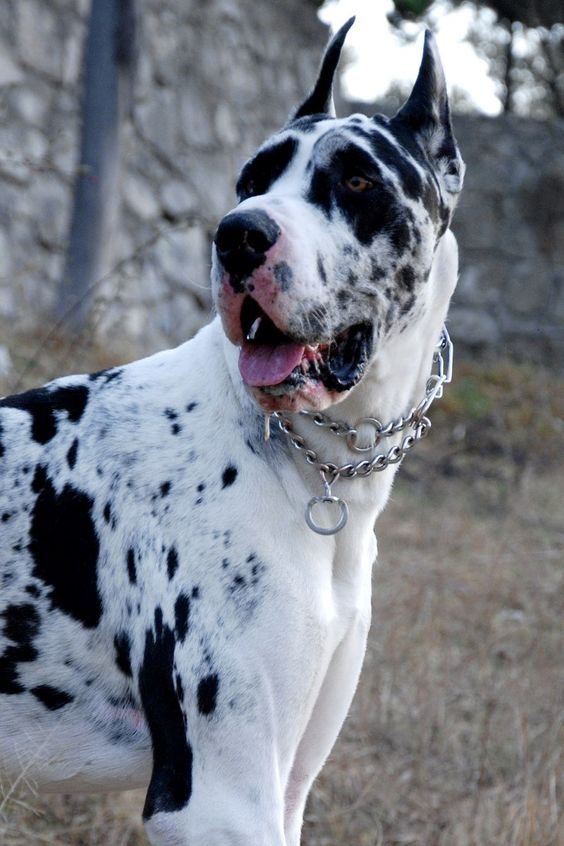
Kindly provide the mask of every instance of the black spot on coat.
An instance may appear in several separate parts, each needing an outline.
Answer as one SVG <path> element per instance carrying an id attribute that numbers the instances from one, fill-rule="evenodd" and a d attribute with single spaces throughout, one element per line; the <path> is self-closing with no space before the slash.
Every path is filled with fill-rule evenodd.
<path id="1" fill-rule="evenodd" d="M 292 284 L 294 276 L 293 272 L 289 264 L 285 261 L 281 261 L 274 265 L 273 271 L 274 277 L 282 291 L 285 292 L 289 290 Z"/>
<path id="2" fill-rule="evenodd" d="M 283 174 L 296 152 L 298 145 L 296 138 L 288 137 L 283 141 L 275 143 L 265 149 L 259 151 L 253 159 L 246 163 L 241 172 L 236 188 L 238 196 L 242 199 L 250 195 L 258 195 L 266 193 L 271 185 Z"/>
<path id="3" fill-rule="evenodd" d="M 5 637 L 17 644 L 20 649 L 20 660 L 33 660 L 34 656 L 31 652 L 32 641 L 37 636 L 40 620 L 36 605 L 29 603 L 8 605 L 0 615 L 4 623 L 3 633 Z"/>
<path id="4" fill-rule="evenodd" d="M 174 658 L 175 636 L 169 626 L 163 626 L 161 618 L 155 632 L 148 630 L 146 634 L 144 655 L 139 677 L 139 688 L 142 704 L 152 740 L 153 756 L 153 768 L 142 816 L 149 820 L 155 813 L 179 811 L 187 805 L 192 791 L 192 770 L 193 756 L 191 747 L 187 740 L 183 713 L 175 687 L 174 674 Z"/>
<path id="5" fill-rule="evenodd" d="M 31 433 L 33 440 L 41 444 L 47 444 L 57 433 L 57 425 L 56 412 L 65 411 L 71 423 L 77 423 L 82 417 L 88 400 L 89 390 L 85 385 L 75 385 L 56 388 L 42 388 L 29 391 L 0 400 L 0 407 L 7 407 L 22 410 L 30 414 L 32 419 Z"/>
<path id="6" fill-rule="evenodd" d="M 115 663 L 118 668 L 124 675 L 131 677 L 132 673 L 130 651 L 131 653 L 131 646 L 129 638 L 126 632 L 120 632 L 114 636 L 114 644 L 116 655 Z"/>
<path id="7" fill-rule="evenodd" d="M 97 567 L 99 551 L 99 543 L 92 518 L 93 500 L 84 493 L 68 484 L 58 494 L 44 468 L 38 464 L 31 487 L 37 495 L 31 518 L 29 550 L 34 560 L 33 575 L 51 588 L 49 595 L 52 605 L 90 628 L 97 626 L 102 614 L 102 606 L 97 584 Z"/>
<path id="8" fill-rule="evenodd" d="M 113 381 L 120 381 L 122 374 L 122 368 L 112 368 L 103 370 L 90 374 L 89 379 L 92 381 L 101 381 L 105 384 L 109 384 Z"/>
<path id="9" fill-rule="evenodd" d="M 104 521 L 108 524 L 110 524 L 112 520 L 112 513 L 111 502 L 107 501 L 105 505 L 103 511 L 103 515 Z"/>
<path id="10" fill-rule="evenodd" d="M 137 584 L 137 575 L 135 559 L 135 554 L 133 548 L 129 548 L 126 557 L 128 574 L 129 580 L 131 584 Z"/>
<path id="11" fill-rule="evenodd" d="M 7 646 L 0 658 L 0 693 L 9 694 L 23 693 L 25 689 L 20 682 L 18 676 L 18 663 L 35 661 L 39 654 L 33 642 L 39 633 L 40 623 L 40 617 L 35 605 L 31 603 L 25 603 L 18 605 L 14 604 L 8 605 L 0 615 L 0 619 L 4 622 L 2 635 L 13 643 Z"/>
<path id="12" fill-rule="evenodd" d="M 34 697 L 40 701 L 48 710 L 54 711 L 64 707 L 74 701 L 74 697 L 66 692 L 46 684 L 34 687 L 30 691 Z"/>
<path id="13" fill-rule="evenodd" d="M 190 599 L 186 594 L 182 593 L 177 598 L 175 604 L 175 632 L 177 637 L 182 644 L 184 642 L 189 629 Z"/>
<path id="14" fill-rule="evenodd" d="M 205 716 L 211 715 L 216 710 L 217 697 L 219 682 L 217 674 L 210 674 L 201 679 L 198 685 L 197 695 L 198 709 L 200 713 Z"/>
<path id="15" fill-rule="evenodd" d="M 234 577 L 230 586 L 230 592 L 232 593 L 238 590 L 245 588 L 246 584 L 246 580 L 244 576 L 238 574 L 234 576 Z"/>
<path id="16" fill-rule="evenodd" d="M 232 465 L 228 465 L 224 470 L 222 476 L 222 488 L 225 488 L 233 484 L 237 477 L 238 471 L 236 467 Z"/>
<path id="17" fill-rule="evenodd" d="M 398 271 L 397 277 L 399 282 L 403 288 L 412 293 L 416 282 L 416 277 L 414 269 L 410 265 L 406 265 Z"/>
<path id="18" fill-rule="evenodd" d="M 68 465 L 70 469 L 74 469 L 76 462 L 79 443 L 78 439 L 74 439 L 72 444 L 67 453 L 66 459 Z"/>
<path id="19" fill-rule="evenodd" d="M 318 273 L 323 284 L 327 284 L 327 276 L 322 256 L 319 253 L 317 256 L 317 267 Z"/>
<path id="20" fill-rule="evenodd" d="M 172 580 L 178 568 L 179 564 L 178 554 L 176 549 L 173 545 L 169 550 L 167 556 L 167 572 L 169 580 Z"/>
<path id="21" fill-rule="evenodd" d="M 0 658 L 0 693 L 4 693 L 7 695 L 12 695 L 26 692 L 24 687 L 20 682 L 18 676 L 18 663 L 14 657 L 15 647 L 9 646 Z"/>
<path id="22" fill-rule="evenodd" d="M 406 195 L 410 198 L 416 200 L 420 199 L 423 189 L 422 178 L 414 163 L 386 137 L 378 131 L 367 136 L 378 160 L 395 172 Z"/>

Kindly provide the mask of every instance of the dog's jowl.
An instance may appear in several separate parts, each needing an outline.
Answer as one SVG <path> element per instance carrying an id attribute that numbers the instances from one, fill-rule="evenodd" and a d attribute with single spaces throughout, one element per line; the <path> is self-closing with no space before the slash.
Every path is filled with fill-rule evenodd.
<path id="1" fill-rule="evenodd" d="M 0 400 L 0 761 L 3 783 L 24 776 L 45 791 L 89 791 L 146 787 L 144 815 L 149 841 L 156 846 L 298 846 L 307 793 L 334 742 L 351 701 L 362 662 L 370 616 L 371 567 L 377 553 L 373 525 L 388 496 L 398 462 L 426 431 L 427 409 L 445 375 L 429 378 L 457 272 L 457 248 L 448 225 L 462 184 L 463 166 L 452 134 L 443 75 L 432 36 L 426 36 L 422 65 L 411 96 L 395 117 L 331 116 L 331 81 L 350 21 L 329 43 L 314 90 L 286 124 L 253 155 L 240 172 L 237 206 L 219 223 L 213 248 L 212 288 L 219 315 L 189 343 L 121 368 L 52 382 L 44 388 Z"/>

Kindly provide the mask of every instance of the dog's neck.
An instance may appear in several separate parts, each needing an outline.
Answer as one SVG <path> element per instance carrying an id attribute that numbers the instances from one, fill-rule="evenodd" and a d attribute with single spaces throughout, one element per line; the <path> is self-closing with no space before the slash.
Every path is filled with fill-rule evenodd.
<path id="1" fill-rule="evenodd" d="M 357 387 L 341 402 L 326 410 L 322 415 L 321 425 L 310 415 L 280 415 L 280 422 L 292 426 L 287 440 L 295 446 L 296 434 L 301 447 L 294 457 L 310 485 L 314 485 L 316 495 L 335 494 L 350 504 L 369 503 L 375 508 L 374 519 L 385 503 L 398 465 L 397 460 L 389 460 L 394 450 L 414 437 L 417 427 L 417 421 L 412 424 L 413 412 L 428 395 L 426 388 L 440 330 L 424 337 L 413 327 L 399 338 L 390 338 Z M 374 448 L 360 451 L 354 447 L 374 442 L 375 430 L 366 419 L 378 421 L 384 431 L 391 431 L 389 435 L 376 440 Z M 353 469 L 354 478 L 348 478 L 347 474 L 332 476 L 317 465 L 334 465 Z M 364 476 L 363 467 L 377 459 L 382 461 L 379 469 Z M 345 435 L 347 429 L 359 430 L 358 439 Z M 337 432 L 331 428 L 332 421 L 338 427 Z M 306 450 L 310 457 L 310 462 L 305 459 Z M 317 458 L 310 464 L 313 454 Z"/>

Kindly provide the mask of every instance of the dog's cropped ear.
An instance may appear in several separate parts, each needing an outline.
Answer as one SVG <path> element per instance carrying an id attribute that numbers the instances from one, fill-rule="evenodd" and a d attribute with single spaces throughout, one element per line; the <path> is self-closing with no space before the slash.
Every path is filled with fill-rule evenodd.
<path id="1" fill-rule="evenodd" d="M 307 98 L 293 114 L 292 119 L 296 119 L 315 114 L 333 114 L 332 97 L 333 79 L 347 33 L 355 21 L 355 17 L 351 17 L 338 31 L 329 42 L 322 59 L 317 80 L 313 89 Z"/>
<path id="2" fill-rule="evenodd" d="M 453 195 L 459 193 L 462 187 L 465 167 L 459 152 L 452 129 L 445 77 L 435 39 L 432 33 L 426 30 L 423 56 L 418 76 L 410 96 L 406 102 L 391 121 L 392 126 L 409 129 L 416 137 L 436 169 L 446 190 Z"/>

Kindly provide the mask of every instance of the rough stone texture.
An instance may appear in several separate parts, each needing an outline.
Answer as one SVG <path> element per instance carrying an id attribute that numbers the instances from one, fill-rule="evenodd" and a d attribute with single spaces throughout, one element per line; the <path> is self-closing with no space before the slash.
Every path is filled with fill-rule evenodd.
<path id="1" fill-rule="evenodd" d="M 209 283 L 210 242 L 218 220 L 234 201 L 233 188 L 237 171 L 258 144 L 283 123 L 291 108 L 309 91 L 328 32 L 317 19 L 315 4 L 298 0 L 262 5 L 249 0 L 166 0 L 144 0 L 139 59 L 130 121 L 123 131 L 123 172 L 120 186 L 121 214 L 119 231 L 114 233 L 112 266 L 96 287 L 92 323 L 99 338 L 127 337 L 138 354 L 184 340 L 210 317 Z M 71 209 L 72 185 L 77 166 L 81 55 L 89 5 L 88 0 L 3 0 L 0 9 L 0 326 L 48 326 L 62 269 Z"/>
<path id="2" fill-rule="evenodd" d="M 466 186 L 456 214 L 454 228 L 461 246 L 461 275 L 451 314 L 453 333 L 469 345 L 493 344 L 521 356 L 544 355 L 561 367 L 564 362 L 564 121 L 534 122 L 508 116 L 496 119 L 461 117 L 455 118 L 457 135 L 467 166 Z"/>
<path id="3" fill-rule="evenodd" d="M 145 0 L 140 54 L 131 118 L 123 133 L 123 178 L 116 188 L 122 200 L 120 226 L 115 233 L 113 265 L 96 287 L 92 324 L 99 338 L 127 338 L 137 354 L 184 340 L 209 318 L 209 247 L 217 221 L 233 202 L 233 185 L 240 166 L 260 141 L 276 129 L 311 86 L 327 30 L 317 21 L 315 4 L 302 0 L 260 4 L 250 0 Z M 470 346 L 555 356 L 562 355 L 564 307 L 564 124 L 465 117 L 456 119 L 457 131 L 468 167 L 467 185 L 455 222 L 460 243 L 462 274 L 450 321 L 454 337 Z M 82 46 L 89 0 L 1 0 L 0 11 L 0 326 L 47 327 L 62 269 L 70 214 L 72 182 L 77 166 L 79 84 Z"/>

